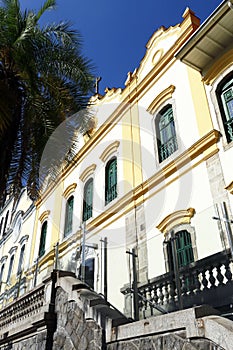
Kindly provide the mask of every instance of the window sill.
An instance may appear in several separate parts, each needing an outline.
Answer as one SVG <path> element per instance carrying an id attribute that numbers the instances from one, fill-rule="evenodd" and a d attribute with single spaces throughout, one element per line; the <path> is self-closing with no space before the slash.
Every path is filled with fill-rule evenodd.
<path id="1" fill-rule="evenodd" d="M 226 140 L 224 136 L 223 143 L 223 150 L 226 151 L 233 147 L 233 142 L 232 140 L 229 144 Z"/>

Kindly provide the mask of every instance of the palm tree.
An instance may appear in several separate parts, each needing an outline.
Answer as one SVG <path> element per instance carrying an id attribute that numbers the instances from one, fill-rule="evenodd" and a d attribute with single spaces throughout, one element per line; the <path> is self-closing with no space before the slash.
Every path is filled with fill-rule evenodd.
<path id="1" fill-rule="evenodd" d="M 57 0 L 47 0 L 38 12 L 29 10 L 21 11 L 19 0 L 0 0 L 1 5 L 0 10 L 0 194 L 3 199 L 6 194 L 19 193 L 22 186 L 26 186 L 31 199 L 35 199 L 38 193 L 38 172 L 41 154 L 49 137 L 59 124 L 67 118 L 87 105 L 93 83 L 92 68 L 89 61 L 81 55 L 80 36 L 77 31 L 72 30 L 68 22 L 63 22 L 56 24 L 41 26 L 39 21 L 44 12 L 55 7 Z"/>

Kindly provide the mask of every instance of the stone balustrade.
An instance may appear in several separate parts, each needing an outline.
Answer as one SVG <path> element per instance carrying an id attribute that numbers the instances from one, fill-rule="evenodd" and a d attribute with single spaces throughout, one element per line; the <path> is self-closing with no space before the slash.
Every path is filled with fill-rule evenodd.
<path id="1" fill-rule="evenodd" d="M 231 265 L 230 253 L 228 252 L 220 252 L 199 260 L 179 269 L 180 294 L 181 304 L 184 309 L 196 305 L 208 304 L 224 313 L 233 302 L 232 290 L 233 284 Z M 148 283 L 139 285 L 138 289 L 141 317 L 147 317 L 157 314 L 156 306 L 162 307 L 166 311 L 171 312 L 179 309 L 180 305 L 174 273 L 170 272 L 156 277 L 148 281 Z M 126 289 L 121 291 L 126 295 L 132 291 Z"/>
<path id="2" fill-rule="evenodd" d="M 45 304 L 45 299 L 44 295 L 45 291 L 45 285 L 41 285 L 34 289 L 30 292 L 24 295 L 8 305 L 0 311 L 0 323 L 1 335 L 7 331 L 10 326 L 11 330 L 17 323 L 22 323 L 29 322 L 29 318 L 30 318 L 34 315 L 39 313 L 43 308 Z"/>

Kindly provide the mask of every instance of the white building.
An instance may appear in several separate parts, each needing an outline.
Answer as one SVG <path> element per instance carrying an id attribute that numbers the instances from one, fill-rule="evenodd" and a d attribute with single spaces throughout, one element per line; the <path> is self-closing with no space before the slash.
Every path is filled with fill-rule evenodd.
<path id="1" fill-rule="evenodd" d="M 228 287 L 232 282 L 229 261 L 231 255 L 230 224 L 211 218 L 227 215 L 231 218 L 233 183 L 231 166 L 233 138 L 232 124 L 233 116 L 233 102 L 232 26 L 233 14 L 231 2 L 224 1 L 199 28 L 199 20 L 191 10 L 187 8 L 180 24 L 167 28 L 162 27 L 153 34 L 146 46 L 146 52 L 139 66 L 133 73 L 129 72 L 124 89 L 106 88 L 105 96 L 97 95 L 92 97 L 94 124 L 79 141 L 79 150 L 69 166 L 65 167 L 54 182 L 49 179 L 45 190 L 36 203 L 32 204 L 23 193 L 15 204 L 13 198 L 6 201 L 1 211 L 0 269 L 2 282 L 0 299 L 2 306 L 39 284 L 54 268 L 73 272 L 78 277 L 83 279 L 98 293 L 104 294 L 110 302 L 129 316 L 138 317 L 133 302 L 132 282 L 134 278 L 133 261 L 136 267 L 140 317 L 149 315 L 157 305 L 169 311 L 208 302 L 222 312 L 228 312 L 233 301 Z M 225 286 L 217 297 L 212 293 L 220 284 Z M 134 260 L 132 252 L 137 253 Z"/>

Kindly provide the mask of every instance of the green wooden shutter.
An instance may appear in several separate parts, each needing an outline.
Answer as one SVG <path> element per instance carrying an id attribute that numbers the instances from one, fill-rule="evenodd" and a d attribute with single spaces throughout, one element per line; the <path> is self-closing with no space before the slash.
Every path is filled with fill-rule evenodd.
<path id="1" fill-rule="evenodd" d="M 3 234 L 4 236 L 6 233 L 7 225 L 9 213 L 9 209 L 6 214 L 4 225 Z"/>
<path id="2" fill-rule="evenodd" d="M 84 193 L 83 210 L 83 221 L 85 221 L 92 217 L 92 213 L 93 195 L 93 179 L 89 179 L 91 180 L 88 180 L 84 187 Z"/>
<path id="3" fill-rule="evenodd" d="M 115 157 L 109 161 L 106 166 L 105 179 L 105 202 L 106 204 L 110 202 L 117 197 L 117 160 Z"/>
<path id="4" fill-rule="evenodd" d="M 0 276 L 0 286 L 1 288 L 1 284 L 3 276 L 5 265 L 4 263 L 1 267 Z"/>
<path id="5" fill-rule="evenodd" d="M 69 234 L 72 230 L 73 216 L 73 209 L 74 197 L 72 196 L 67 200 L 66 207 L 66 211 L 65 224 L 65 228 L 64 232 L 65 236 Z"/>
<path id="6" fill-rule="evenodd" d="M 192 246 L 191 237 L 189 232 L 185 230 L 177 232 L 176 235 L 176 246 L 178 261 L 178 267 L 186 266 L 187 265 L 194 261 L 193 251 Z"/>
<path id="7" fill-rule="evenodd" d="M 42 226 L 41 233 L 40 243 L 39 248 L 39 257 L 43 256 L 45 253 L 45 245 L 46 241 L 47 229 L 47 221 L 45 221 Z"/>
<path id="8" fill-rule="evenodd" d="M 14 255 L 12 255 L 10 261 L 8 272 L 7 278 L 7 282 L 11 281 L 10 280 L 11 275 L 13 267 L 14 259 Z"/>
<path id="9" fill-rule="evenodd" d="M 4 219 L 2 216 L 0 227 L 0 237 L 2 233 L 2 231 Z"/>
<path id="10" fill-rule="evenodd" d="M 23 245 L 20 252 L 20 255 L 18 267 L 17 274 L 20 274 L 22 272 L 23 262 L 25 249 L 25 245 Z"/>
<path id="11" fill-rule="evenodd" d="M 157 121 L 157 123 L 158 123 L 156 128 L 158 135 L 157 139 L 159 156 L 159 161 L 161 162 L 167 158 L 173 153 L 177 150 L 178 146 L 177 141 L 175 126 L 173 114 L 173 110 L 171 105 L 167 105 L 160 113 L 160 116 Z"/>

